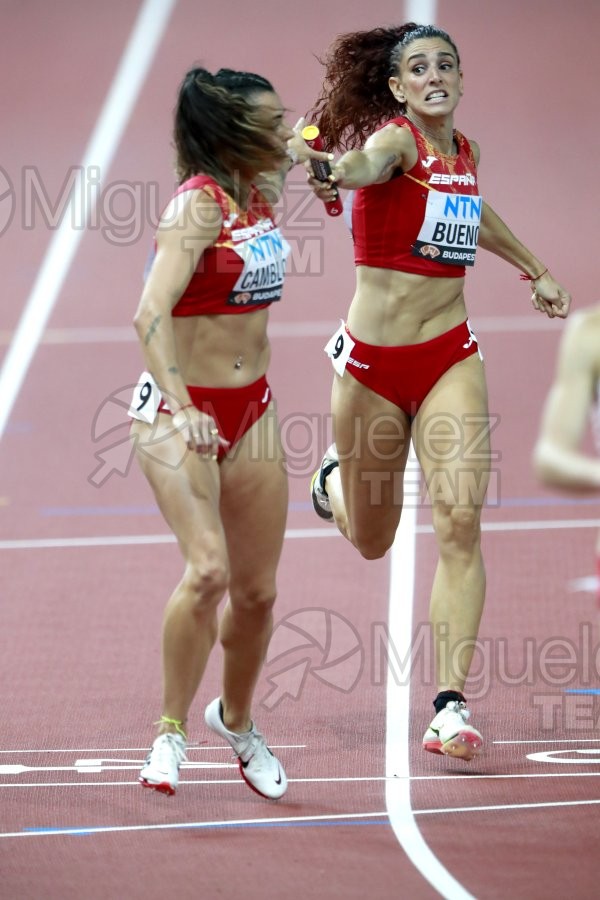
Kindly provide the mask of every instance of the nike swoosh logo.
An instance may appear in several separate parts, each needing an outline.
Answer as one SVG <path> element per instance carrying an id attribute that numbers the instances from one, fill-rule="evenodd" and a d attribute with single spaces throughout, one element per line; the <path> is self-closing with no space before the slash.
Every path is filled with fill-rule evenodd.
<path id="1" fill-rule="evenodd" d="M 262 404 L 267 403 L 268 399 L 269 399 L 270 389 L 268 386 L 265 391 L 264 395 L 261 401 Z"/>
<path id="2" fill-rule="evenodd" d="M 276 785 L 281 785 L 282 781 L 281 769 L 278 764 L 278 778 L 274 779 Z M 245 770 L 253 758 L 253 757 L 246 761 L 240 760 L 242 766 Z M 272 756 L 274 756 L 270 748 L 267 748 Z"/>

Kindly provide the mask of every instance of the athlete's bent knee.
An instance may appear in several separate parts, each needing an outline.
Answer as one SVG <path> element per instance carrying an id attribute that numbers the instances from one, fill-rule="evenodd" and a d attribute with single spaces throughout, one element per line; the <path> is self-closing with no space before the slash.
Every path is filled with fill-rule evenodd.
<path id="1" fill-rule="evenodd" d="M 230 596 L 231 606 L 234 612 L 238 614 L 255 618 L 263 618 L 271 615 L 276 598 L 276 593 L 274 589 L 258 588 L 247 587 L 240 591 L 230 588 Z"/>
<path id="2" fill-rule="evenodd" d="M 201 563 L 188 564 L 184 577 L 184 582 L 188 595 L 191 597 L 195 612 L 202 613 L 213 610 L 220 602 L 228 588 L 228 573 L 226 565 L 218 560 L 212 560 Z"/>
<path id="3" fill-rule="evenodd" d="M 478 543 L 480 538 L 480 512 L 478 508 L 470 506 L 443 506 L 437 505 L 434 510 L 433 521 L 438 542 L 449 547 L 458 547 L 462 549 L 470 549 Z"/>

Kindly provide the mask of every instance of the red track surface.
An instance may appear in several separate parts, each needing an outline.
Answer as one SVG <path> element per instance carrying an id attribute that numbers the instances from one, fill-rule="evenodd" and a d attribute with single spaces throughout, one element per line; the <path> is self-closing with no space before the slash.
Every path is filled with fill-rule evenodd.
<path id="1" fill-rule="evenodd" d="M 256 10 L 225 2 L 208 10 L 189 0 L 179 0 L 110 170 L 102 175 L 104 185 L 156 185 L 158 201 L 137 205 L 132 239 L 117 244 L 107 216 L 85 234 L 16 402 L 0 450 L 1 629 L 0 896 L 19 900 L 187 897 L 429 898 L 439 895 L 399 844 L 387 820 L 385 793 L 386 690 L 380 640 L 388 614 L 389 560 L 367 564 L 339 537 L 316 521 L 308 503 L 308 480 L 327 442 L 330 370 L 321 346 L 345 311 L 353 286 L 351 247 L 343 222 L 328 221 L 300 184 L 288 191 L 283 223 L 295 254 L 285 302 L 273 313 L 273 383 L 292 467 L 289 532 L 280 569 L 276 640 L 283 655 L 267 667 L 257 693 L 256 719 L 284 760 L 292 783 L 284 800 L 270 805 L 244 787 L 226 749 L 213 744 L 203 724 L 202 706 L 219 691 L 219 658 L 216 652 L 192 717 L 193 748 L 175 800 L 141 790 L 135 781 L 159 705 L 162 606 L 179 572 L 179 555 L 135 466 L 111 475 L 96 455 L 124 438 L 123 409 L 112 399 L 137 379 L 142 361 L 130 326 L 155 217 L 171 188 L 170 116 L 179 77 L 192 62 L 257 70 L 273 80 L 296 121 L 316 94 L 321 72 L 315 58 L 338 32 L 398 21 L 398 3 L 382 0 L 374 12 L 338 0 L 294 9 L 266 0 Z M 534 483 L 529 459 L 562 325 L 534 317 L 515 271 L 484 254 L 468 283 L 471 318 L 484 349 L 488 371 L 501 504 L 487 510 L 485 544 L 489 586 L 481 637 L 489 650 L 471 690 L 474 719 L 487 739 L 487 754 L 470 766 L 423 754 L 419 747 L 434 692 L 427 666 L 411 679 L 411 807 L 425 843 L 465 892 L 449 885 L 446 897 L 585 898 L 598 894 L 597 823 L 600 788 L 599 696 L 565 693 L 565 689 L 598 688 L 592 595 L 572 587 L 572 580 L 592 574 L 597 506 L 553 496 Z M 600 132 L 596 116 L 594 39 L 600 24 L 600 9 L 593 0 L 566 5 L 555 0 L 493 3 L 440 3 L 437 19 L 460 43 L 466 90 L 457 125 L 482 145 L 481 185 L 486 198 L 571 290 L 578 306 L 594 302 L 597 215 L 591 187 Z M 33 228 L 24 223 L 22 173 L 36 167 L 51 199 L 58 197 L 67 172 L 80 161 L 137 14 L 135 0 L 96 7 L 64 0 L 55 7 L 33 1 L 4 11 L 4 76 L 15 88 L 1 164 L 17 191 L 17 211 L 0 241 L 5 301 L 0 308 L 4 354 L 53 235 L 38 217 Z M 424 507 L 418 515 L 414 627 L 425 621 L 436 550 Z M 347 659 L 325 683 L 324 654 L 316 644 L 302 648 L 292 640 L 304 610 L 317 610 L 305 623 L 307 636 L 332 638 L 329 659 Z M 273 707 L 274 676 L 306 658 L 310 664 L 295 700 L 286 695 Z M 573 675 L 542 665 L 544 643 L 552 638 L 574 647 Z M 550 750 L 569 763 L 529 757 Z M 505 659 L 515 684 L 497 674 Z M 80 547 L 75 539 L 112 538 Z M 65 546 L 33 545 L 62 538 Z"/>

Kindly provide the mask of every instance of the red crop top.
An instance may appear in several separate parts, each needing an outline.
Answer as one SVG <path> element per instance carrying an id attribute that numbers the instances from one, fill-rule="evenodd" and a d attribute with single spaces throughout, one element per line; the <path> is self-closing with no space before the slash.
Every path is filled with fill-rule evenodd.
<path id="1" fill-rule="evenodd" d="M 214 179 L 206 175 L 196 175 L 179 186 L 174 196 L 190 190 L 202 190 L 215 200 L 221 210 L 223 222 L 220 234 L 214 244 L 205 250 L 182 296 L 172 310 L 172 315 L 177 317 L 205 315 L 247 313 L 268 307 L 270 303 L 281 300 L 284 279 L 285 261 L 290 249 L 274 221 L 272 208 L 257 188 L 252 185 L 247 210 L 242 210 Z"/>
<path id="2" fill-rule="evenodd" d="M 418 160 L 411 170 L 386 182 L 358 189 L 354 195 L 352 205 L 352 229 L 356 264 L 392 269 L 435 277 L 460 277 L 465 275 L 465 266 L 474 265 L 482 206 L 477 186 L 476 163 L 468 140 L 457 131 L 453 132 L 459 153 L 448 157 L 432 146 L 417 128 L 405 116 L 386 122 L 410 129 L 417 144 Z"/>

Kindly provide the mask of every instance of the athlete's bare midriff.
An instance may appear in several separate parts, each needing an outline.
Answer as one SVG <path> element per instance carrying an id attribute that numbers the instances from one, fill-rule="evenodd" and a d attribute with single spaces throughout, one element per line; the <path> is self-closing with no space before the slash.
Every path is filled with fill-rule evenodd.
<path id="1" fill-rule="evenodd" d="M 424 342 L 440 335 L 463 322 L 467 317 L 463 291 L 464 278 L 436 278 L 388 269 L 363 266 L 356 266 L 356 289 L 348 315 L 347 322 L 350 332 L 363 342 L 383 346 L 400 346 Z"/>
<path id="2" fill-rule="evenodd" d="M 270 347 L 267 334 L 268 309 L 245 314 L 194 316 L 173 319 L 178 361 L 186 384 L 210 387 L 237 387 L 252 383 L 266 373 L 270 358 Z"/>

